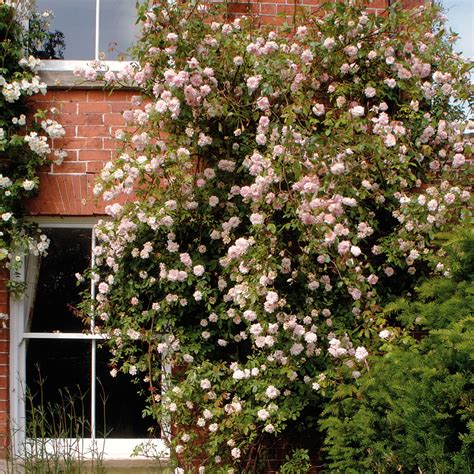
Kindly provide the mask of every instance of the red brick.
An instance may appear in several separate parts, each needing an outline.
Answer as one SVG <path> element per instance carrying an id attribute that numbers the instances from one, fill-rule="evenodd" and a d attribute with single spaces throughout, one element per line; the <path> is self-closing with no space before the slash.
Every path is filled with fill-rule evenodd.
<path id="1" fill-rule="evenodd" d="M 65 149 L 63 150 L 67 152 L 67 156 L 64 159 L 65 162 L 72 162 L 77 161 L 78 152 L 75 150 L 73 150 L 65 148 Z"/>
<path id="2" fill-rule="evenodd" d="M 138 95 L 139 93 L 138 91 L 134 92 L 117 90 L 111 93 L 110 91 L 106 93 L 104 100 L 107 102 L 125 102 L 129 103 L 133 95 Z"/>
<path id="3" fill-rule="evenodd" d="M 54 97 L 56 101 L 73 102 L 87 101 L 87 90 L 71 89 L 73 90 L 58 90 L 54 91 Z"/>
<path id="4" fill-rule="evenodd" d="M 76 102 L 61 102 L 58 107 L 63 114 L 70 113 L 77 113 L 78 107 L 78 103 Z"/>
<path id="5" fill-rule="evenodd" d="M 65 137 L 75 137 L 76 135 L 76 126 L 66 126 L 68 125 L 64 126 L 65 132 L 64 138 Z"/>
<path id="6" fill-rule="evenodd" d="M 87 93 L 87 101 L 89 102 L 93 102 L 104 101 L 104 99 L 106 99 L 105 95 L 106 93 L 102 90 L 89 90 Z"/>
<path id="7" fill-rule="evenodd" d="M 118 112 L 123 113 L 123 111 L 131 109 L 130 108 L 130 102 L 119 102 L 115 103 L 110 103 L 110 111 L 113 112 Z"/>
<path id="8" fill-rule="evenodd" d="M 371 8 L 386 8 L 388 5 L 388 0 L 369 0 L 367 3 L 367 5 Z"/>
<path id="9" fill-rule="evenodd" d="M 284 13 L 288 15 L 293 15 L 295 12 L 295 8 L 297 8 L 293 5 L 278 5 L 277 8 L 277 14 L 281 14 Z"/>
<path id="10" fill-rule="evenodd" d="M 86 114 L 84 115 L 87 126 L 88 125 L 103 125 L 104 123 L 104 116 L 101 114 Z"/>
<path id="11" fill-rule="evenodd" d="M 79 103 L 79 114 L 86 113 L 102 113 L 109 112 L 110 108 L 110 104 L 109 104 L 105 102 L 81 102 L 83 103 Z"/>
<path id="12" fill-rule="evenodd" d="M 114 113 L 112 114 L 105 114 L 104 117 L 104 121 L 105 125 L 125 125 L 125 122 L 122 115 L 118 113 Z"/>
<path id="13" fill-rule="evenodd" d="M 73 149 L 77 149 L 82 148 L 86 146 L 87 141 L 85 138 L 81 138 L 71 137 L 72 138 L 67 138 L 55 139 L 54 142 L 54 146 L 57 148 Z"/>
<path id="14" fill-rule="evenodd" d="M 51 164 L 46 164 L 41 166 L 40 166 L 38 170 L 38 172 L 49 172 L 51 169 Z"/>
<path id="15" fill-rule="evenodd" d="M 85 148 L 88 149 L 103 149 L 104 147 L 104 142 L 107 138 L 89 138 L 86 140 L 86 144 Z"/>
<path id="16" fill-rule="evenodd" d="M 52 165 L 52 173 L 61 174 L 77 174 L 86 172 L 86 163 L 75 161 L 77 162 L 67 162 L 67 161 L 60 165 Z"/>
<path id="17" fill-rule="evenodd" d="M 45 102 L 45 103 L 54 101 L 54 93 L 53 91 L 49 91 L 45 94 L 40 96 L 38 96 L 38 102 Z"/>
<path id="18" fill-rule="evenodd" d="M 276 14 L 276 5 L 274 4 L 262 4 L 261 7 L 261 11 L 260 9 L 261 14 L 269 14 L 273 15 Z"/>
<path id="19" fill-rule="evenodd" d="M 77 135 L 75 136 L 82 137 L 105 137 L 109 136 L 109 130 L 104 126 L 78 126 L 77 129 Z"/>
<path id="20" fill-rule="evenodd" d="M 119 145 L 116 139 L 112 138 L 104 138 L 103 141 L 103 148 L 105 149 L 112 150 L 116 150 L 119 146 Z"/>
<path id="21" fill-rule="evenodd" d="M 79 160 L 82 161 L 106 161 L 110 160 L 111 156 L 111 152 L 110 151 L 102 150 L 83 150 L 79 152 Z"/>
<path id="22" fill-rule="evenodd" d="M 93 162 L 91 161 L 86 163 L 86 169 L 87 173 L 94 174 L 98 174 L 102 169 L 106 162 L 107 161 L 99 161 Z"/>
<path id="23" fill-rule="evenodd" d="M 228 6 L 229 12 L 236 13 L 244 14 L 249 13 L 250 7 L 250 3 L 241 4 L 233 2 L 234 3 L 229 3 Z"/>
<path id="24" fill-rule="evenodd" d="M 58 118 L 57 120 L 64 126 L 69 125 L 85 125 L 86 123 L 86 116 L 81 114 L 61 114 Z"/>

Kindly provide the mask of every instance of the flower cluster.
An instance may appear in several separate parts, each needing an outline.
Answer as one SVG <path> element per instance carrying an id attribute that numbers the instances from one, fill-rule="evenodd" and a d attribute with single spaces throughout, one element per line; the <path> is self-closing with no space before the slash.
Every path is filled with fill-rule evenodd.
<path id="1" fill-rule="evenodd" d="M 390 297 L 413 288 L 418 278 L 443 263 L 432 234 L 467 216 L 469 195 L 463 184 L 467 181 L 469 144 L 464 138 L 456 104 L 467 98 L 469 81 L 463 61 L 452 52 L 438 9 L 425 7 L 406 12 L 393 10 L 389 16 L 372 17 L 356 2 L 331 4 L 324 17 L 302 16 L 294 29 L 257 30 L 244 18 L 228 23 L 217 23 L 212 9 L 196 9 L 193 1 L 175 5 L 162 1 L 139 10 L 144 32 L 135 50 L 140 61 L 120 78 L 139 85 L 143 93 L 124 114 L 128 127 L 116 133 L 122 147 L 116 159 L 105 166 L 94 191 L 110 201 L 121 194 L 129 195 L 127 204 L 111 203 L 107 209 L 112 219 L 98 223 L 93 278 L 99 285 L 93 304 L 102 331 L 109 333 L 113 368 L 142 378 L 150 385 L 150 411 L 158 418 L 172 414 L 174 451 L 181 466 L 190 466 L 199 449 L 204 451 L 213 472 L 230 472 L 251 455 L 250 445 L 281 433 L 295 422 L 304 425 L 307 412 L 320 413 L 323 400 L 344 384 L 354 384 L 383 339 L 403 331 L 381 315 L 380 305 Z M 162 386 L 163 377 L 173 381 Z"/>
<path id="2" fill-rule="evenodd" d="M 15 267 L 19 262 L 14 256 L 28 251 L 38 254 L 44 254 L 48 247 L 48 239 L 39 233 L 35 225 L 25 222 L 21 203 L 24 198 L 34 195 L 38 188 L 37 168 L 49 160 L 51 149 L 47 139 L 62 137 L 65 132 L 62 126 L 54 120 L 46 117 L 46 112 L 40 110 L 31 118 L 25 115 L 25 98 L 39 93 L 46 94 L 46 86 L 34 71 L 40 62 L 31 56 L 27 59 L 21 56 L 24 49 L 22 30 L 14 8 L 7 5 L 0 5 L 0 16 L 5 30 L 2 35 L 5 39 L 1 51 L 3 68 L 0 77 L 0 115 L 1 119 L 0 136 L 0 265 L 6 264 Z M 64 157 L 64 152 L 56 149 L 56 157 Z"/>

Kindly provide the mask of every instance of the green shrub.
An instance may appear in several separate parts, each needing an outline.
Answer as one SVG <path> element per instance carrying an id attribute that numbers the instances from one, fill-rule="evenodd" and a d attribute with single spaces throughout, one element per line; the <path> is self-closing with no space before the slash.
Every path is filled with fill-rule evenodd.
<path id="1" fill-rule="evenodd" d="M 365 472 L 402 472 L 467 473 L 473 470 L 474 429 L 473 407 L 474 301 L 473 269 L 474 255 L 474 234 L 471 232 L 451 239 L 445 247 L 451 255 L 451 274 L 428 281 L 419 288 L 415 301 L 400 300 L 387 308 L 388 313 L 399 311 L 399 317 L 412 331 L 412 337 L 400 340 L 382 357 L 372 357 L 370 370 L 361 376 L 356 396 L 333 401 L 325 410 L 325 418 L 320 424 L 326 431 L 326 447 L 330 472 L 358 473 Z"/>

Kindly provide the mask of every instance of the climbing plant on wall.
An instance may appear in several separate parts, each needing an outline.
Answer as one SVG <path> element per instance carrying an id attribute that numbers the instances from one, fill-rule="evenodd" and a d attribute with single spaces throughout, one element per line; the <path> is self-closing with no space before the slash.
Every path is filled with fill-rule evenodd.
<path id="1" fill-rule="evenodd" d="M 97 224 L 96 268 L 90 273 L 98 290 L 92 301 L 97 328 L 110 336 L 112 374 L 123 371 L 148 382 L 148 411 L 159 420 L 172 420 L 172 460 L 190 472 L 198 459 L 212 472 L 264 472 L 272 445 L 279 442 L 290 452 L 286 467 L 309 464 L 303 447 L 320 448 L 316 435 L 305 441 L 302 431 L 314 429 L 326 400 L 355 394 L 358 377 L 368 369 L 367 356 L 379 351 L 385 337 L 404 338 L 405 326 L 381 311 L 385 301 L 411 291 L 420 278 L 434 272 L 444 273 L 443 256 L 432 235 L 468 218 L 468 142 L 464 139 L 461 104 L 469 97 L 468 65 L 454 53 L 438 7 L 424 7 L 414 10 L 388 9 L 385 15 L 370 16 L 359 1 L 328 4 L 312 15 L 295 15 L 296 24 L 259 30 L 245 17 L 225 24 L 216 6 L 201 8 L 198 2 L 152 2 L 140 7 L 142 35 L 135 48 L 137 63 L 118 73 L 104 70 L 99 62 L 76 72 L 92 79 L 103 78 L 110 85 L 133 82 L 141 89 L 124 115 L 128 128 L 116 132 L 121 148 L 115 160 L 105 165 L 94 191 L 111 204 L 106 209 L 111 218 Z M 121 195 L 129 195 L 127 204 L 113 203 Z"/>
<path id="2" fill-rule="evenodd" d="M 32 196 L 37 192 L 39 184 L 37 172 L 39 167 L 52 160 L 59 162 L 63 159 L 65 154 L 60 150 L 52 152 L 49 139 L 64 136 L 64 129 L 53 117 L 55 111 L 34 111 L 27 99 L 36 94 L 45 94 L 47 88 L 35 71 L 41 62 L 31 56 L 25 58 L 25 44 L 35 36 L 35 30 L 31 30 L 26 34 L 18 17 L 18 10 L 1 3 L 0 8 L 0 264 L 17 265 L 20 259 L 19 255 L 29 251 L 36 253 L 44 253 L 48 246 L 47 237 L 39 233 L 37 227 L 25 218 L 23 203 L 24 199 Z"/>

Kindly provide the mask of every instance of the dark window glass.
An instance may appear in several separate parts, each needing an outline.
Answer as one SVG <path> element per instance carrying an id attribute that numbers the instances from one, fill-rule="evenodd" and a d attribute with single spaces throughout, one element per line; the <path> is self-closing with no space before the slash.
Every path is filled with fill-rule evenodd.
<path id="1" fill-rule="evenodd" d="M 40 15 L 45 11 L 53 11 L 54 17 L 49 20 L 49 27 L 39 26 L 40 34 L 46 33 L 46 38 L 37 49 L 37 55 L 42 59 L 90 60 L 95 58 L 95 32 L 96 0 L 37 0 L 37 9 Z M 60 45 L 57 43 L 63 41 L 62 52 Z M 39 25 L 45 25 L 42 21 Z"/>
<path id="2" fill-rule="evenodd" d="M 99 52 L 104 55 L 106 60 L 127 59 L 127 50 L 133 42 L 138 31 L 138 27 L 135 23 L 136 14 L 135 1 L 127 0 L 100 0 L 99 41 Z"/>
<path id="3" fill-rule="evenodd" d="M 147 438 L 151 435 L 160 436 L 159 425 L 150 417 L 143 417 L 142 413 L 145 406 L 147 387 L 145 383 L 138 384 L 132 383 L 132 377 L 126 374 L 118 373 L 115 378 L 110 375 L 110 368 L 108 364 L 110 355 L 106 348 L 97 348 L 97 363 L 96 430 L 97 437 L 117 438 Z M 151 427 L 155 428 L 150 432 Z"/>
<path id="4" fill-rule="evenodd" d="M 43 230 L 50 240 L 50 245 L 47 256 L 41 259 L 36 296 L 32 313 L 31 332 L 51 332 L 55 331 L 68 332 L 82 332 L 84 328 L 76 307 L 81 300 L 80 292 L 85 289 L 77 285 L 76 272 L 82 272 L 89 267 L 91 258 L 91 229 L 83 229 L 51 228 Z"/>
<path id="5" fill-rule="evenodd" d="M 91 437 L 91 359 L 92 341 L 45 339 L 30 339 L 27 343 L 26 382 L 27 388 L 26 406 L 29 437 L 78 438 Z M 142 416 L 145 400 L 146 386 L 132 383 L 130 376 L 120 373 L 115 377 L 111 377 L 108 365 L 110 355 L 107 349 L 98 348 L 96 363 L 96 438 L 146 438 L 152 435 L 159 437 L 160 433 L 159 427 L 153 419 Z"/>
<path id="6" fill-rule="evenodd" d="M 90 410 L 91 404 L 90 398 L 91 341 L 57 340 L 46 340 L 32 339 L 27 342 L 26 377 L 27 391 L 26 402 L 27 424 L 27 436 L 37 438 L 86 438 L 91 436 Z"/>

